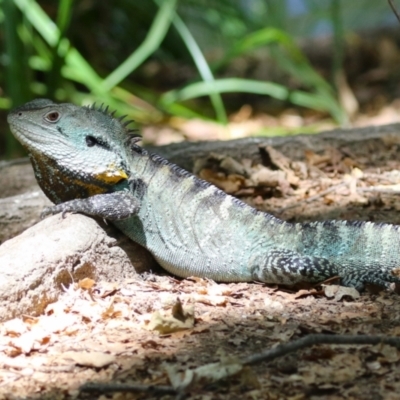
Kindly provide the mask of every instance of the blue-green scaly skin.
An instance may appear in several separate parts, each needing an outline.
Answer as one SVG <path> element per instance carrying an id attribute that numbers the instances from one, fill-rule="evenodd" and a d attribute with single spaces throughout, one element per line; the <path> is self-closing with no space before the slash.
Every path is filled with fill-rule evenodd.
<path id="1" fill-rule="evenodd" d="M 81 107 L 70 104 L 56 104 L 49 100 L 39 98 L 9 113 L 8 119 L 12 132 L 28 151 L 39 184 L 46 194 L 56 205 L 44 211 L 45 215 L 61 212 L 80 212 L 108 219 L 133 240 L 147 248 L 165 269 L 180 277 L 197 276 L 226 282 L 258 280 L 267 283 L 292 284 L 303 281 L 318 282 L 333 276 L 340 276 L 342 284 L 362 289 L 367 282 L 387 287 L 392 282 L 400 282 L 396 275 L 400 250 L 400 231 L 398 226 L 358 222 L 334 221 L 294 224 L 282 221 L 266 213 L 258 211 L 156 155 L 151 154 L 136 144 L 137 138 L 122 122 L 103 108 Z"/>

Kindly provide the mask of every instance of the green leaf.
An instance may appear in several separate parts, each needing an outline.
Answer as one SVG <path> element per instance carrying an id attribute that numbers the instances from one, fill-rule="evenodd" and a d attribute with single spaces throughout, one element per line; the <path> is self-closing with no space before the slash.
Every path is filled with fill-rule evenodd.
<path id="1" fill-rule="evenodd" d="M 243 92 L 267 95 L 283 100 L 287 99 L 289 95 L 288 89 L 284 86 L 269 82 L 262 82 L 254 80 L 235 78 L 228 78 L 224 79 L 218 79 L 211 82 L 198 82 L 190 84 L 179 90 L 175 90 L 165 93 L 160 99 L 161 103 L 166 105 L 171 104 L 177 101 L 182 101 L 202 96 L 209 95 L 213 93 Z"/>
<path id="2" fill-rule="evenodd" d="M 212 86 L 215 81 L 211 70 L 200 48 L 187 27 L 179 16 L 175 14 L 173 21 L 174 26 L 180 35 L 192 57 L 201 77 L 207 85 Z M 208 91 L 207 95 L 209 95 L 217 117 L 217 120 L 222 123 L 226 124 L 228 120 L 223 102 L 219 92 L 213 91 Z"/>
<path id="3" fill-rule="evenodd" d="M 279 66 L 300 82 L 310 88 L 313 93 L 300 92 L 296 95 L 289 96 L 289 100 L 296 104 L 329 112 L 337 121 L 343 124 L 347 122 L 347 117 L 336 99 L 334 90 L 313 68 L 305 56 L 291 37 L 280 29 L 268 27 L 251 33 L 246 36 L 235 44 L 226 54 L 222 60 L 213 67 L 219 68 L 231 61 L 234 57 L 241 56 L 260 47 L 270 46 L 269 48 L 273 59 Z M 318 101 L 310 100 L 312 99 L 319 99 Z"/>
<path id="4" fill-rule="evenodd" d="M 137 49 L 116 69 L 102 82 L 102 90 L 106 91 L 111 89 L 117 85 L 131 73 L 140 65 L 152 54 L 157 50 L 165 36 L 170 26 L 174 12 L 177 0 L 163 0 L 163 1 L 156 16 L 153 21 L 148 33 L 145 39 Z"/>

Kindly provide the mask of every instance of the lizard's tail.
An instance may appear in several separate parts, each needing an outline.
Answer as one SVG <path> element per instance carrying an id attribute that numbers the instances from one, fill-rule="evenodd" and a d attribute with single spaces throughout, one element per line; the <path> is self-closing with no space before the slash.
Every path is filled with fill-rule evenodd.
<path id="1" fill-rule="evenodd" d="M 388 224 L 376 224 L 369 222 L 330 221 L 299 224 L 286 225 L 286 243 L 285 250 L 278 246 L 269 250 L 265 256 L 252 260 L 251 269 L 254 278 L 265 282 L 291 284 L 303 281 L 314 282 L 322 281 L 333 276 L 340 276 L 342 285 L 354 287 L 361 291 L 367 283 L 388 287 L 392 282 L 400 283 L 400 227 Z"/>

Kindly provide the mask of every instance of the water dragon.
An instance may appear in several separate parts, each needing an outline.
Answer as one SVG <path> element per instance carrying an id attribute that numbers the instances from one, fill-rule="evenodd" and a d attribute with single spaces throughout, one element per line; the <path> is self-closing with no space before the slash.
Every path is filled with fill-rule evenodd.
<path id="1" fill-rule="evenodd" d="M 342 284 L 362 290 L 367 283 L 388 287 L 391 282 L 400 282 L 397 273 L 400 251 L 400 228 L 394 225 L 365 222 L 331 221 L 304 223 L 289 223 L 257 210 L 155 154 L 151 154 L 138 144 L 140 137 L 105 107 L 82 107 L 71 104 L 58 104 L 46 99 L 37 99 L 15 109 L 7 116 L 12 132 L 28 151 L 38 183 L 46 195 L 55 205 L 44 210 L 44 215 L 60 213 L 77 212 L 107 219 L 134 241 L 148 249 L 163 268 L 179 277 L 198 276 L 222 282 L 256 281 L 288 285 L 303 281 L 317 282 L 339 275 Z"/>

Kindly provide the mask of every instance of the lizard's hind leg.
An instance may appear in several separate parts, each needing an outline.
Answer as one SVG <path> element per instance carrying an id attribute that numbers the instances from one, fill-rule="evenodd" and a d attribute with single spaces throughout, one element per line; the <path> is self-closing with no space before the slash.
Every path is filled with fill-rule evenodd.
<path id="1" fill-rule="evenodd" d="M 391 283 L 396 283 L 400 285 L 400 277 L 396 275 L 396 268 L 390 267 L 382 267 L 377 264 L 367 265 L 353 262 L 345 259 L 332 261 L 326 258 L 315 256 L 303 255 L 294 251 L 281 249 L 271 249 L 264 257 L 260 256 L 254 257 L 251 263 L 250 267 L 253 279 L 268 283 L 273 283 L 290 285 L 300 282 L 319 282 L 334 276 L 339 276 L 341 280 L 341 285 L 346 286 L 353 287 L 360 291 L 364 289 L 366 284 L 371 284 L 380 286 L 388 289 Z"/>
<path id="2" fill-rule="evenodd" d="M 300 282 L 315 282 L 322 281 L 338 274 L 338 270 L 337 265 L 327 259 L 320 257 L 303 255 L 294 251 L 281 249 L 271 249 L 265 257 L 256 257 L 251 262 L 250 268 L 251 268 L 253 279 L 268 283 L 273 283 L 290 285 Z"/>

